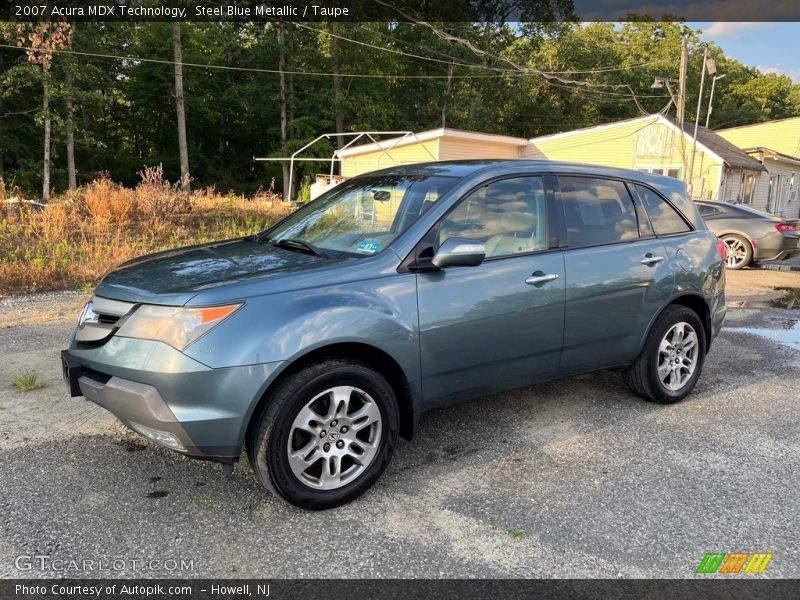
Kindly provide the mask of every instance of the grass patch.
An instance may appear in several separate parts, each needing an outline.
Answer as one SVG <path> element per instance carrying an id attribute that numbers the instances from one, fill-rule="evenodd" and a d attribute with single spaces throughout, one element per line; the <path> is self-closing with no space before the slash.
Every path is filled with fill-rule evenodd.
<path id="1" fill-rule="evenodd" d="M 123 262 L 143 254 L 195 244 L 240 237 L 258 232 L 291 212 L 291 206 L 282 202 L 280 196 L 272 191 L 260 192 L 251 198 L 220 194 L 213 187 L 186 194 L 163 178 L 161 168 L 147 168 L 140 173 L 141 181 L 135 188 L 126 188 L 106 178 L 101 178 L 83 187 L 73 194 L 54 198 L 44 210 L 35 210 L 25 205 L 0 205 L 0 295 L 63 289 L 81 289 L 86 292 L 107 273 Z"/>
<path id="2" fill-rule="evenodd" d="M 523 529 L 519 528 L 512 528 L 507 531 L 512 538 L 512 539 L 519 540 L 527 538 L 527 534 Z"/>
<path id="3" fill-rule="evenodd" d="M 15 377 L 12 383 L 14 387 L 22 391 L 30 391 L 41 388 L 46 386 L 39 378 L 38 375 L 35 371 L 28 371 Z"/>

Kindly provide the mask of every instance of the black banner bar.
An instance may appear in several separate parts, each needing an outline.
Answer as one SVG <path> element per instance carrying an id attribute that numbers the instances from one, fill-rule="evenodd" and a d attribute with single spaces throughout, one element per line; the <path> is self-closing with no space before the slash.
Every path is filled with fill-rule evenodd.
<path id="1" fill-rule="evenodd" d="M 330 21 L 351 22 L 419 20 L 445 22 L 518 22 L 580 20 L 585 21 L 629 21 L 642 19 L 676 21 L 681 20 L 698 22 L 711 21 L 800 21 L 800 2 L 753 2 L 748 0 L 501 0 L 161 0 L 0 0 L 0 21 L 43 21 L 47 20 L 90 21 L 274 21 L 278 20 L 319 22 Z"/>

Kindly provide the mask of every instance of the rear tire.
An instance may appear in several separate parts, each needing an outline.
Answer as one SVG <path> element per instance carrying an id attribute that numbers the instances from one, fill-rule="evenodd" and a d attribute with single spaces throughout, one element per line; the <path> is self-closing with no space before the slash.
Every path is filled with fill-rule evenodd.
<path id="1" fill-rule="evenodd" d="M 633 365 L 623 371 L 623 377 L 632 391 L 649 401 L 664 404 L 677 403 L 691 393 L 701 373 L 704 362 L 706 346 L 706 334 L 700 318 L 692 309 L 678 305 L 670 305 L 659 315 L 648 334 L 643 349 Z"/>
<path id="2" fill-rule="evenodd" d="M 266 488 L 297 506 L 314 510 L 328 509 L 350 502 L 366 491 L 380 476 L 389 464 L 397 440 L 399 419 L 397 402 L 392 388 L 380 374 L 368 366 L 354 361 L 328 359 L 307 367 L 291 375 L 272 392 L 268 403 L 257 418 L 246 443 L 248 458 L 257 476 Z"/>
<path id="3" fill-rule="evenodd" d="M 739 235 L 733 234 L 726 234 L 721 238 L 727 247 L 727 253 L 726 268 L 733 270 L 738 270 L 747 266 L 752 262 L 753 256 L 753 247 L 749 240 Z"/>

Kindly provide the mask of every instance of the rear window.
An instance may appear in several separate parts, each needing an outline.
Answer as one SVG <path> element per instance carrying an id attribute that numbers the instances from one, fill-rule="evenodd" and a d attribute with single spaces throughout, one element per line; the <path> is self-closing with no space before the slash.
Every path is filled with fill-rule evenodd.
<path id="1" fill-rule="evenodd" d="M 656 235 L 666 235 L 691 231 L 690 227 L 677 211 L 658 194 L 652 190 L 646 187 L 637 184 L 636 187 L 637 192 L 644 205 Z"/>
<path id="2" fill-rule="evenodd" d="M 697 206 L 701 216 L 709 216 L 721 213 L 719 209 L 708 205 L 698 204 Z"/>

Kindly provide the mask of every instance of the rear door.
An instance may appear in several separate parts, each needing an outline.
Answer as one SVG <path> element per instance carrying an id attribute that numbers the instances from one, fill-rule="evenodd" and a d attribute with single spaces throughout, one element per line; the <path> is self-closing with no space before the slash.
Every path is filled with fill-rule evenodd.
<path id="1" fill-rule="evenodd" d="M 555 210 L 552 189 L 546 191 L 543 177 L 530 175 L 510 177 L 489 182 L 467 194 L 433 230 L 434 249 L 450 236 L 481 240 L 486 245 L 486 260 L 477 267 L 451 267 L 432 272 L 422 272 L 417 275 L 421 357 L 424 396 L 427 406 L 440 405 L 502 390 L 525 386 L 555 374 L 558 369 L 564 323 L 564 265 L 551 218 Z"/>
<path id="2" fill-rule="evenodd" d="M 558 196 L 563 213 L 562 239 L 566 278 L 564 344 L 562 352 L 561 371 L 566 374 L 628 363 L 638 355 L 643 334 L 651 321 L 673 292 L 674 279 L 664 245 L 654 234 L 646 214 L 636 204 L 626 184 L 619 180 L 580 176 L 559 176 L 558 181 Z"/>

